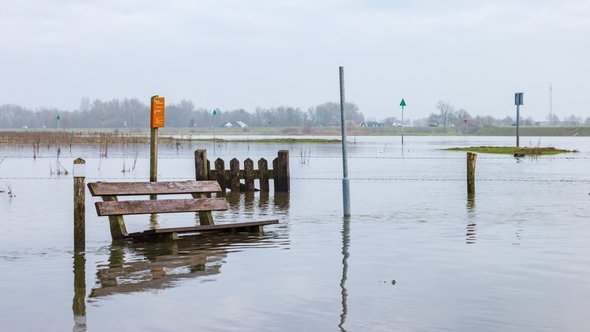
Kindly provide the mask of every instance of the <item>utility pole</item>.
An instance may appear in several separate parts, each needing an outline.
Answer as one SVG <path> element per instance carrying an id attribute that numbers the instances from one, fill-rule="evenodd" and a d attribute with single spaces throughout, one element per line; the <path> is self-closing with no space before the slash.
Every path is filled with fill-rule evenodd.
<path id="1" fill-rule="evenodd" d="M 350 217 L 350 189 L 348 175 L 347 150 L 347 141 L 345 120 L 344 111 L 345 100 L 344 89 L 344 70 L 341 65 L 339 68 L 340 92 L 340 99 L 341 121 L 342 145 L 343 171 L 343 178 L 342 182 L 343 192 L 343 203 L 344 217 Z"/>
<path id="2" fill-rule="evenodd" d="M 553 124 L 553 116 L 552 99 L 552 82 L 550 82 L 549 93 L 550 91 L 549 106 L 549 110 L 550 124 Z"/>

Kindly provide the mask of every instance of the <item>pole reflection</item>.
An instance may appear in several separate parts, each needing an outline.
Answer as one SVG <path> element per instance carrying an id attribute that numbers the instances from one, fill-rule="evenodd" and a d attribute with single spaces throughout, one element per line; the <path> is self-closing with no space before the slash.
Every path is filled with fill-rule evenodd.
<path id="1" fill-rule="evenodd" d="M 466 244 L 475 244 L 477 239 L 476 228 L 477 225 L 475 221 L 477 216 L 476 213 L 476 209 L 475 196 L 471 193 L 467 198 L 466 209 L 467 207 L 467 220 L 468 222 L 466 228 Z"/>
<path id="2" fill-rule="evenodd" d="M 74 325 L 72 331 L 77 332 L 83 332 L 87 330 L 86 319 L 86 308 L 85 301 L 86 293 L 85 270 L 86 260 L 84 251 L 75 251 L 73 257 L 74 287 L 74 294 L 72 302 L 72 306 Z"/>
<path id="3" fill-rule="evenodd" d="M 340 322 L 338 326 L 341 331 L 346 331 L 344 327 L 348 312 L 347 303 L 348 292 L 347 291 L 346 285 L 348 270 L 348 259 L 350 255 L 349 251 L 350 241 L 350 218 L 344 216 L 343 220 L 342 237 L 342 277 L 340 282 L 341 294 L 342 311 L 340 317 Z"/>

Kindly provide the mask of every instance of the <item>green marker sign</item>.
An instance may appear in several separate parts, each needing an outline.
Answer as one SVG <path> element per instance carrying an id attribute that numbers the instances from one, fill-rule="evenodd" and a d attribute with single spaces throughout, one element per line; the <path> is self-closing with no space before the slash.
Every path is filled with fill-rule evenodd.
<path id="1" fill-rule="evenodd" d="M 58 121 L 62 120 L 61 119 L 60 115 L 57 115 L 56 120 Z"/>
<path id="2" fill-rule="evenodd" d="M 400 104 L 402 111 L 402 115 L 401 132 L 401 139 L 402 151 L 403 153 L 404 137 L 404 108 L 406 105 L 405 99 L 402 98 Z"/>
<path id="3" fill-rule="evenodd" d="M 218 112 L 218 109 L 214 109 L 212 113 L 213 116 L 216 116 Z"/>

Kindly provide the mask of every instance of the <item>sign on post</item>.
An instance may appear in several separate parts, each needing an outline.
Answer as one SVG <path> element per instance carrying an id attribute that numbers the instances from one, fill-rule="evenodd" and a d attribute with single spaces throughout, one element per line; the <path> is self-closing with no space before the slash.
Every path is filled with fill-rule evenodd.
<path id="1" fill-rule="evenodd" d="M 515 93 L 515 105 L 520 106 L 518 105 L 523 105 L 523 93 L 521 92 L 519 93 Z"/>
<path id="2" fill-rule="evenodd" d="M 151 98 L 151 106 L 150 111 L 151 109 L 150 126 L 152 128 L 159 128 L 164 127 L 165 123 L 165 98 L 157 95 Z"/>

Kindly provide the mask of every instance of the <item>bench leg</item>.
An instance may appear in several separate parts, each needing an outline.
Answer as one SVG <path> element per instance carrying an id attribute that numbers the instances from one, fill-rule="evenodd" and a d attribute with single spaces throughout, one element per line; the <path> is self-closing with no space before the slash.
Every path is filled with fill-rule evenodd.
<path id="1" fill-rule="evenodd" d="M 166 234 L 158 234 L 155 239 L 157 241 L 174 241 L 178 240 L 178 233 L 168 233 Z"/>
<path id="2" fill-rule="evenodd" d="M 198 212 L 199 217 L 200 225 L 213 225 L 214 223 L 213 219 L 212 214 L 209 210 L 208 212 Z M 210 195 L 208 195 L 203 193 L 199 193 L 197 194 L 192 194 L 193 198 L 210 198 Z"/>
<path id="3" fill-rule="evenodd" d="M 128 234 L 125 225 L 124 221 L 122 216 L 109 216 L 109 222 L 112 239 L 115 240 L 125 239 L 125 238 Z"/>
<path id="4" fill-rule="evenodd" d="M 252 226 L 247 228 L 247 231 L 251 233 L 263 234 L 263 226 L 261 225 L 257 226 Z"/>
<path id="5" fill-rule="evenodd" d="M 115 215 L 113 216 L 109 216 L 109 222 L 111 235 L 113 240 L 118 240 L 126 238 L 128 234 L 124 221 L 123 216 L 121 215 Z M 102 196 L 103 201 L 117 201 L 117 196 Z"/>

